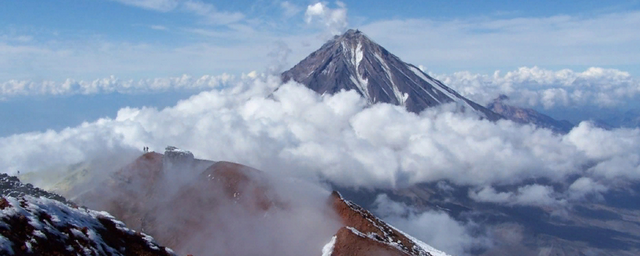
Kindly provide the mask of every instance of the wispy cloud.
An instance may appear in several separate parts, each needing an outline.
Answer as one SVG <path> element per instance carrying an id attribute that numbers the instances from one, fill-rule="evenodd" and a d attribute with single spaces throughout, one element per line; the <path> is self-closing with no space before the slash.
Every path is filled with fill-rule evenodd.
<path id="1" fill-rule="evenodd" d="M 378 194 L 372 206 L 375 213 L 390 224 L 429 244 L 452 255 L 472 255 L 468 252 L 474 249 L 483 249 L 490 246 L 490 241 L 486 234 L 472 230 L 472 223 L 459 222 L 450 216 L 445 212 L 437 211 L 422 211 L 415 208 L 404 203 L 394 201 L 385 194 Z"/>
<path id="2" fill-rule="evenodd" d="M 164 26 L 160 25 L 151 25 L 150 28 L 154 30 L 166 30 L 168 29 Z"/>
<path id="3" fill-rule="evenodd" d="M 244 15 L 238 12 L 230 12 L 220 11 L 212 4 L 197 0 L 113 0 L 121 3 L 150 10 L 162 12 L 179 11 L 195 15 L 201 18 L 203 23 L 214 25 L 223 25 L 237 22 L 243 19 Z"/>
<path id="4" fill-rule="evenodd" d="M 200 1 L 196 0 L 188 0 L 190 1 L 183 2 L 180 9 L 186 12 L 195 14 L 201 17 L 205 23 L 215 25 L 222 25 L 234 23 L 239 21 L 243 19 L 244 15 L 238 12 L 229 12 L 219 11 L 214 5 Z"/>
<path id="5" fill-rule="evenodd" d="M 198 90 L 209 89 L 221 86 L 233 79 L 233 75 L 223 74 L 218 76 L 211 76 L 207 75 L 197 78 L 186 75 L 178 77 L 172 77 L 148 79 L 132 80 L 119 79 L 113 76 L 106 78 L 89 81 L 67 79 L 63 82 L 48 81 L 36 82 L 25 80 L 10 80 L 0 84 L 0 95 L 6 98 L 20 96 L 53 95 L 69 95 L 82 94 L 84 95 L 110 93 L 116 92 L 121 93 L 148 93 L 161 92 L 171 90 Z"/>
<path id="6" fill-rule="evenodd" d="M 80 37 L 62 34 L 51 40 L 18 41 L 0 37 L 0 81 L 15 79 L 63 79 L 69 77 L 88 79 L 113 75 L 126 78 L 173 76 L 186 73 L 194 76 L 224 72 L 237 74 L 270 66 L 270 60 L 265 57 L 269 50 L 267 46 L 281 40 L 291 48 L 290 60 L 300 60 L 321 45 L 328 35 L 341 31 L 348 26 L 347 5 L 318 2 L 307 5 L 297 23 L 292 24 L 291 19 L 277 19 L 258 22 L 242 13 L 221 11 L 210 4 L 199 1 L 175 1 L 176 5 L 154 2 L 134 1 L 130 4 L 157 6 L 175 6 L 165 9 L 171 12 L 192 14 L 194 24 L 181 25 L 174 30 L 176 34 L 170 42 L 137 40 L 135 42 L 112 40 L 103 35 Z M 371 38 L 407 62 L 426 67 L 426 71 L 441 74 L 469 70 L 468 76 L 492 72 L 497 69 L 512 70 L 522 67 L 542 67 L 510 72 L 529 73 L 562 69 L 568 66 L 575 70 L 596 67 L 619 66 L 631 74 L 640 73 L 640 50 L 635 46 L 640 44 L 640 37 L 633 28 L 640 27 L 640 12 L 620 12 L 590 16 L 558 16 L 535 18 L 509 18 L 497 17 L 450 20 L 408 19 L 368 20 L 364 23 L 354 24 Z M 568 93 L 565 98 L 563 90 L 551 91 L 536 97 L 530 105 L 571 104 L 578 101 L 597 102 L 601 105 L 614 105 L 620 94 L 626 94 L 623 89 L 612 95 L 591 95 L 580 101 L 570 88 L 562 88 Z M 468 91 L 461 91 L 484 103 L 495 95 L 482 95 L 479 88 L 463 85 Z M 632 89 L 633 82 L 626 86 L 624 79 L 612 82 L 611 86 Z M 485 78 L 478 78 L 484 87 L 492 78 L 490 74 Z M 450 78 L 453 84 L 457 77 L 468 75 L 456 74 Z M 586 72 L 578 72 L 570 75 L 581 77 Z M 29 39 L 30 33 L 16 33 Z M 503 77 L 504 82 L 490 81 L 505 84 L 510 81 Z M 268 26 L 264 23 L 277 23 L 281 25 Z M 604 73 L 617 69 L 603 68 Z M 603 74 L 602 77 L 611 77 L 615 74 Z M 326 36 L 316 36 L 319 30 Z M 280 4 L 272 6 L 280 11 Z M 598 70 L 588 70 L 597 75 Z"/>
<path id="7" fill-rule="evenodd" d="M 308 5 L 305 14 L 305 22 L 308 24 L 317 24 L 325 28 L 327 32 L 333 35 L 338 34 L 344 32 L 348 25 L 347 16 L 347 10 L 346 5 L 342 2 L 336 0 L 336 8 L 331 8 L 324 2 L 318 2 L 314 4 Z"/>
<path id="8" fill-rule="evenodd" d="M 379 20 L 360 25 L 360 29 L 391 51 L 410 63 L 426 65 L 430 70 L 481 70 L 485 72 L 503 67 L 536 66 L 554 67 L 572 65 L 581 66 L 628 65 L 639 66 L 640 52 L 635 45 L 640 44 L 640 34 L 634 29 L 640 26 L 640 12 L 620 12 L 588 16 L 573 16 L 563 15 L 546 17 L 516 18 L 485 17 L 450 20 L 412 19 L 399 19 Z"/>
<path id="9" fill-rule="evenodd" d="M 281 7 L 283 11 L 283 15 L 286 17 L 291 17 L 301 12 L 302 10 L 302 8 L 288 1 L 284 1 L 280 3 L 280 7 Z"/>
<path id="10" fill-rule="evenodd" d="M 179 2 L 178 0 L 113 0 L 124 4 L 142 8 L 156 11 L 165 12 L 172 11 L 178 6 Z"/>

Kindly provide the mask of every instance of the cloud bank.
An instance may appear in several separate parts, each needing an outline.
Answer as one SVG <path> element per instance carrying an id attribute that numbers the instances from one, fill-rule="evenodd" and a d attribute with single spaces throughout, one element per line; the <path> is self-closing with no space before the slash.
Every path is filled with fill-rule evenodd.
<path id="1" fill-rule="evenodd" d="M 507 72 L 495 71 L 492 75 L 476 74 L 466 71 L 457 72 L 450 74 L 430 74 L 462 95 L 479 103 L 485 105 L 502 94 L 509 96 L 510 104 L 527 107 L 555 109 L 590 107 L 601 108 L 612 108 L 622 106 L 637 99 L 640 94 L 640 80 L 623 71 L 612 69 L 593 67 L 581 72 L 568 69 L 554 71 L 533 66 L 521 68 Z M 235 76 L 227 74 L 213 76 L 209 74 L 199 77 L 185 76 L 144 79 L 123 79 L 113 76 L 89 81 L 69 79 L 60 82 L 56 81 L 9 80 L 0 83 L 0 98 L 9 98 L 17 96 L 90 94 L 118 92 L 123 93 L 136 93 L 159 92 L 169 90 L 200 90 L 223 86 L 234 80 Z M 272 47 L 268 55 L 270 62 L 267 68 L 268 72 L 275 74 L 285 69 L 292 51 L 288 44 L 278 40 Z M 254 72 L 243 76 L 255 76 Z"/>
<path id="2" fill-rule="evenodd" d="M 640 93 L 640 81 L 626 72 L 615 69 L 609 69 L 593 67 L 581 72 L 566 69 L 555 71 L 540 68 L 535 67 L 522 67 L 516 70 L 507 72 L 503 74 L 499 71 L 495 71 L 493 75 L 473 74 L 467 71 L 440 75 L 434 74 L 434 76 L 466 97 L 470 98 L 482 104 L 486 104 L 501 94 L 507 95 L 513 103 L 521 106 L 550 108 L 579 107 L 589 106 L 594 107 L 616 107 L 637 98 Z"/>
<path id="3" fill-rule="evenodd" d="M 233 86 L 203 92 L 168 108 L 122 108 L 114 119 L 106 118 L 59 131 L 21 134 L 0 138 L 0 168 L 13 174 L 17 171 L 46 171 L 48 166 L 74 164 L 125 149 L 140 149 L 145 145 L 157 150 L 172 145 L 191 150 L 199 158 L 239 162 L 265 171 L 276 170 L 288 175 L 315 180 L 329 180 L 343 186 L 390 188 L 446 179 L 456 184 L 482 186 L 517 183 L 529 178 L 544 178 L 562 182 L 570 176 L 587 177 L 597 181 L 640 180 L 640 129 L 603 130 L 584 121 L 566 135 L 554 135 L 551 131 L 504 120 L 494 123 L 471 116 L 453 113 L 446 107 L 429 109 L 417 116 L 400 107 L 384 104 L 369 106 L 354 91 L 321 96 L 295 82 L 281 85 L 277 77 L 259 76 L 254 78 L 238 79 Z"/>
<path id="4" fill-rule="evenodd" d="M 120 79 L 114 76 L 90 81 L 67 79 L 63 82 L 48 81 L 36 82 L 28 80 L 10 80 L 0 84 L 0 97 L 5 98 L 9 98 L 19 96 L 32 96 L 43 95 L 48 96 L 67 95 L 84 94 L 82 95 L 116 93 L 146 93 L 161 92 L 171 90 L 198 90 L 209 89 L 221 86 L 234 79 L 234 76 L 226 74 L 215 76 L 206 75 L 198 78 L 187 75 L 183 75 L 179 77 L 173 77 L 133 80 Z"/>

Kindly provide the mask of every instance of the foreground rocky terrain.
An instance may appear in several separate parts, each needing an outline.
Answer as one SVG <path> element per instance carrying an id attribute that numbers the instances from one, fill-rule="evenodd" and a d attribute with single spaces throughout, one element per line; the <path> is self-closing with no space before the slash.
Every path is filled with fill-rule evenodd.
<path id="1" fill-rule="evenodd" d="M 152 237 L 132 230 L 106 212 L 95 211 L 73 205 L 59 195 L 47 192 L 27 184 L 23 184 L 15 177 L 0 173 L 0 186 L 1 190 L 0 205 L 0 254 L 5 255 L 175 255 L 172 250 L 157 244 Z"/>
<path id="2" fill-rule="evenodd" d="M 436 256 L 445 254 L 390 226 L 370 212 L 345 199 L 337 192 L 330 193 L 325 189 L 297 180 L 284 180 L 253 168 L 236 163 L 195 159 L 191 152 L 168 146 L 164 154 L 152 152 L 144 154 L 94 185 L 77 196 L 73 203 L 60 196 L 20 182 L 14 177 L 2 176 L 3 197 L 0 206 L 2 210 L 0 233 L 0 243 L 5 253 L 21 255 L 173 255 L 172 247 L 180 255 L 395 255 Z M 95 211 L 76 206 L 76 204 L 99 210 Z"/>
<path id="3" fill-rule="evenodd" d="M 325 255 L 446 255 L 391 227 L 362 208 L 344 199 L 336 192 L 329 194 L 320 193 L 316 196 L 303 196 L 295 188 L 283 189 L 289 185 L 261 171 L 239 164 L 221 161 L 217 162 L 196 159 L 190 152 L 168 146 L 164 154 L 146 153 L 120 170 L 102 186 L 103 190 L 91 191 L 82 196 L 79 202 L 111 213 L 131 227 L 151 234 L 161 243 L 174 249 L 181 254 L 203 255 L 207 253 L 215 253 L 227 255 L 297 255 L 320 254 L 323 247 Z M 106 197 L 105 191 L 118 191 Z M 249 242 L 254 245 L 248 246 L 240 241 Z"/>

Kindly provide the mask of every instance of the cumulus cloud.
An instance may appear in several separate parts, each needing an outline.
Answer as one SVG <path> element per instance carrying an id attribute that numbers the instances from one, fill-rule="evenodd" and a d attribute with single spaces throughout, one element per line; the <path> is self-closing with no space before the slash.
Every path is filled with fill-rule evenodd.
<path id="1" fill-rule="evenodd" d="M 454 184 L 482 187 L 497 184 L 514 184 L 526 179 L 542 177 L 554 181 L 565 181 L 569 176 L 589 177 L 595 180 L 639 179 L 640 129 L 603 130 L 584 121 L 566 135 L 557 135 L 548 130 L 518 124 L 505 120 L 493 122 L 451 112 L 448 108 L 430 108 L 418 115 L 408 112 L 401 107 L 384 104 L 369 105 L 354 91 L 321 96 L 301 85 L 292 82 L 282 85 L 277 77 L 258 75 L 235 80 L 232 85 L 198 94 L 166 109 L 144 108 L 122 108 L 114 119 L 105 118 L 60 131 L 20 134 L 0 138 L 0 170 L 46 171 L 49 165 L 73 164 L 121 149 L 141 149 L 144 145 L 158 150 L 170 144 L 191 150 L 197 157 L 214 160 L 226 160 L 246 164 L 262 170 L 278 170 L 296 177 L 327 180 L 346 187 L 401 187 L 423 182 L 448 180 Z M 532 198 L 549 195 L 547 188 L 531 187 L 518 192 L 516 202 L 529 202 Z"/>
<path id="2" fill-rule="evenodd" d="M 581 177 L 575 181 L 570 185 L 568 189 L 570 198 L 579 200 L 584 198 L 590 195 L 596 196 L 597 199 L 602 199 L 601 193 L 605 192 L 609 189 L 602 184 L 599 183 L 588 177 Z"/>
<path id="3" fill-rule="evenodd" d="M 485 187 L 478 191 L 469 190 L 469 197 L 474 200 L 480 202 L 485 202 L 505 204 L 515 205 L 536 206 L 560 206 L 566 204 L 566 200 L 557 198 L 554 191 L 553 187 L 535 184 L 519 187 L 515 193 L 511 192 L 497 192 L 493 187 L 489 186 Z"/>
<path id="4" fill-rule="evenodd" d="M 507 72 L 503 74 L 499 71 L 495 71 L 493 75 L 473 74 L 469 72 L 458 72 L 451 74 L 433 75 L 439 80 L 456 90 L 464 96 L 472 99 L 482 104 L 486 104 L 501 94 L 507 95 L 513 103 L 521 106 L 550 108 L 559 107 L 581 107 L 585 106 L 602 107 L 611 107 L 618 106 L 640 95 L 640 81 L 626 72 L 615 69 L 608 69 L 593 67 L 581 72 L 566 69 L 554 71 L 537 67 L 522 67 L 516 70 Z"/>
<path id="5" fill-rule="evenodd" d="M 452 255 L 466 255 L 473 249 L 485 248 L 491 245 L 490 241 L 485 234 L 479 234 L 473 230 L 473 223 L 465 223 L 459 222 L 449 216 L 447 213 L 438 211 L 420 211 L 403 203 L 393 201 L 385 194 L 381 194 L 377 196 L 373 206 L 373 211 L 387 222 L 412 236 Z"/>
<path id="6" fill-rule="evenodd" d="M 159 92 L 171 90 L 198 90 L 209 89 L 224 85 L 235 77 L 227 74 L 223 74 L 216 76 L 207 75 L 197 78 L 187 75 L 183 75 L 179 77 L 173 77 L 133 80 L 131 79 L 120 79 L 114 76 L 90 81 L 67 79 L 63 82 L 47 81 L 36 82 L 27 80 L 10 80 L 0 84 L 0 94 L 6 98 L 21 96 L 48 95 L 64 95 L 85 94 L 83 95 L 106 93 L 146 93 Z"/>
<path id="7" fill-rule="evenodd" d="M 342 2 L 336 0 L 336 9 L 329 8 L 326 2 L 318 2 L 314 4 L 308 5 L 305 14 L 305 22 L 308 24 L 318 24 L 324 28 L 325 28 L 327 33 L 334 35 L 339 34 L 345 31 L 348 25 L 347 18 L 347 10 L 346 5 Z"/>

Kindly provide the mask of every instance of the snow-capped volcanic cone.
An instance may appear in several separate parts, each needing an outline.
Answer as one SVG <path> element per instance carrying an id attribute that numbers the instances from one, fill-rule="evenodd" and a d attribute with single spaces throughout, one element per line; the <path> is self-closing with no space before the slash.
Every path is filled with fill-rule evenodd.
<path id="1" fill-rule="evenodd" d="M 240 164 L 221 161 L 217 162 L 195 159 L 190 152 L 169 147 L 164 155 L 156 153 L 146 153 L 121 170 L 103 186 L 99 186 L 95 193 L 86 193 L 82 203 L 92 204 L 97 208 L 111 212 L 127 224 L 153 236 L 159 242 L 172 248 L 180 254 L 209 255 L 318 255 L 368 255 L 372 252 L 378 252 L 382 255 L 437 255 L 425 248 L 430 248 L 392 228 L 367 211 L 316 185 L 299 180 L 274 177 L 265 172 Z M 107 191 L 117 191 L 110 196 Z"/>
<path id="2" fill-rule="evenodd" d="M 351 29 L 342 35 L 333 38 L 292 68 L 282 74 L 282 80 L 286 82 L 292 79 L 321 94 L 327 93 L 331 94 L 344 90 L 355 90 L 370 103 L 381 102 L 404 106 L 410 111 L 417 113 L 428 107 L 436 106 L 441 104 L 455 102 L 462 108 L 475 111 L 482 116 L 490 120 L 498 120 L 500 116 L 480 105 L 462 96 L 439 81 L 429 76 L 413 65 L 405 62 L 368 38 L 360 31 Z"/>

